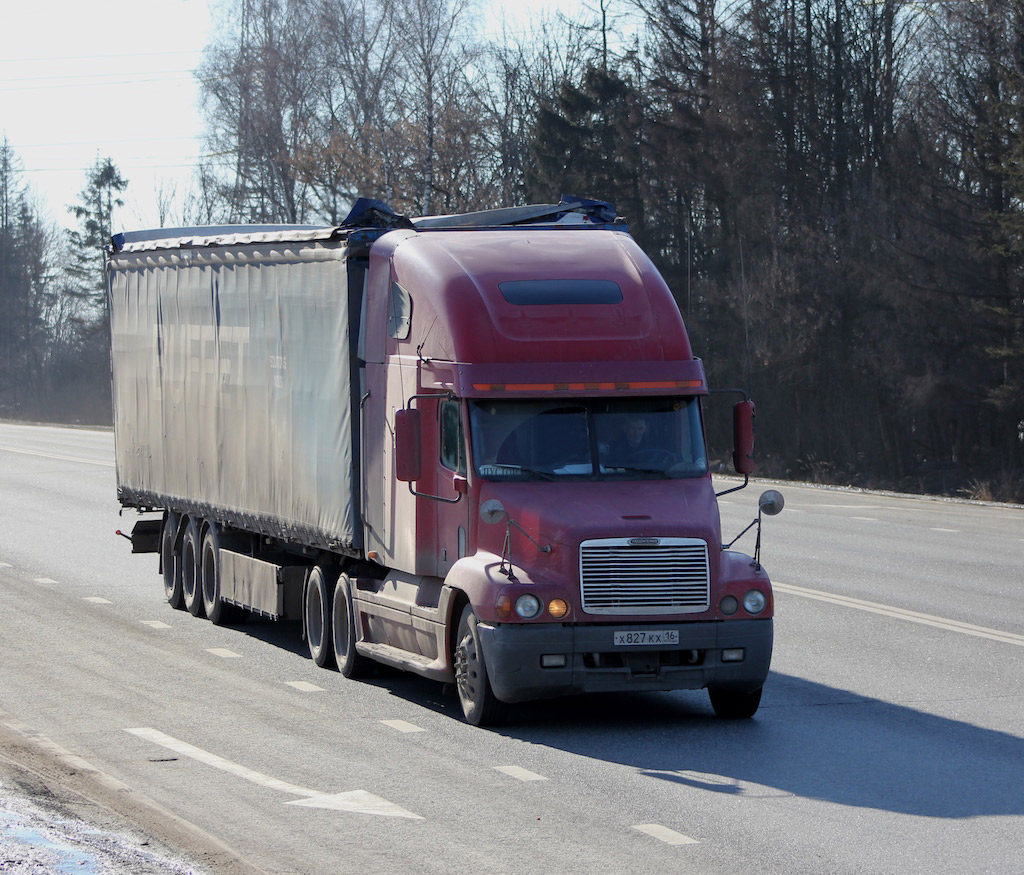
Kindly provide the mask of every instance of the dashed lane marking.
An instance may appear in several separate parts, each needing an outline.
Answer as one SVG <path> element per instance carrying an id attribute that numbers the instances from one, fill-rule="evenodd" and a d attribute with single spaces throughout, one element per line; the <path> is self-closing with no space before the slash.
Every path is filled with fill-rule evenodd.
<path id="1" fill-rule="evenodd" d="M 882 505 L 867 504 L 869 505 L 839 504 L 812 503 L 806 505 L 809 507 L 829 509 L 852 510 L 866 510 L 881 509 Z"/>
<path id="2" fill-rule="evenodd" d="M 218 657 L 227 659 L 234 658 L 241 658 L 241 655 L 225 648 L 210 648 L 206 651 Z"/>
<path id="3" fill-rule="evenodd" d="M 113 461 L 89 459 L 78 457 L 39 451 L 21 449 L 8 446 L 0 445 L 0 451 L 4 451 L 18 454 L 78 463 L 94 465 L 113 468 L 115 466 Z"/>
<path id="4" fill-rule="evenodd" d="M 403 733 L 414 733 L 427 731 L 428 730 L 406 721 L 397 719 L 391 720 L 380 720 L 381 723 L 391 728 Z"/>
<path id="5" fill-rule="evenodd" d="M 699 843 L 697 840 L 659 824 L 641 824 L 632 826 L 633 828 L 665 843 L 671 845 L 686 845 Z"/>
<path id="6" fill-rule="evenodd" d="M 11 568 L 14 566 L 10 563 L 0 561 L 0 568 Z"/>
<path id="7" fill-rule="evenodd" d="M 96 604 L 107 604 L 105 605 L 114 604 L 111 601 L 101 597 L 84 597 L 83 600 Z"/>
<path id="8" fill-rule="evenodd" d="M 169 736 L 155 729 L 146 727 L 126 729 L 126 732 L 189 758 L 265 788 L 300 797 L 285 804 L 382 816 L 418 819 L 425 819 L 367 791 L 357 790 L 338 793 L 322 793 L 271 777 Z"/>
<path id="9" fill-rule="evenodd" d="M 858 516 L 854 516 L 850 518 L 851 520 L 862 521 L 875 522 L 880 521 L 876 518 L 864 517 Z"/>
<path id="10" fill-rule="evenodd" d="M 773 582 L 774 590 L 891 617 L 1003 643 L 1024 646 L 1024 635 L 992 629 L 873 602 L 792 585 Z"/>
<path id="11" fill-rule="evenodd" d="M 931 532 L 932 531 L 944 533 L 962 533 L 961 530 L 954 529 L 948 528 L 934 527 L 930 527 Z"/>
<path id="12" fill-rule="evenodd" d="M 153 629 L 168 629 L 172 628 L 170 625 L 158 620 L 142 620 L 141 623 Z"/>
<path id="13" fill-rule="evenodd" d="M 47 577 L 37 577 L 39 578 L 34 578 L 34 582 L 41 584 L 55 584 L 59 582 L 54 579 Z"/>
<path id="14" fill-rule="evenodd" d="M 540 781 L 549 780 L 545 777 L 521 767 L 515 766 L 498 766 L 494 769 L 520 781 Z"/>
<path id="15" fill-rule="evenodd" d="M 286 681 L 285 684 L 297 690 L 304 692 L 320 692 L 325 689 L 312 683 L 305 681 Z"/>

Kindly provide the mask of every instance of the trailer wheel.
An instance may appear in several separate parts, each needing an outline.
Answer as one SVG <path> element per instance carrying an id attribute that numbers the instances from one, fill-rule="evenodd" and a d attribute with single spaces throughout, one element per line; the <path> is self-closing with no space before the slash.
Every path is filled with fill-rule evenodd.
<path id="1" fill-rule="evenodd" d="M 203 605 L 201 581 L 201 546 L 198 527 L 195 519 L 189 519 L 182 542 L 181 555 L 183 599 L 185 608 L 194 616 L 199 617 L 203 616 Z"/>
<path id="2" fill-rule="evenodd" d="M 762 694 L 762 688 L 749 692 L 739 692 L 728 688 L 718 687 L 709 687 L 708 692 L 712 706 L 717 716 L 728 719 L 747 719 L 752 717 L 758 709 Z"/>
<path id="3" fill-rule="evenodd" d="M 457 690 L 466 721 L 475 726 L 493 725 L 503 720 L 508 707 L 494 695 L 487 674 L 485 660 L 477 627 L 477 619 L 470 605 L 465 606 L 459 624 L 454 655 L 454 670 Z"/>
<path id="4" fill-rule="evenodd" d="M 220 540 L 216 526 L 211 523 L 203 539 L 201 562 L 201 590 L 203 609 L 208 619 L 216 625 L 223 625 L 232 621 L 233 615 L 233 607 L 222 600 L 220 586 Z"/>
<path id="5" fill-rule="evenodd" d="M 334 586 L 336 572 L 321 566 L 315 566 L 310 572 L 306 587 L 304 619 L 305 630 L 310 656 L 318 667 L 331 667 L 333 660 L 331 621 L 331 597 Z"/>
<path id="6" fill-rule="evenodd" d="M 165 595 L 169 604 L 175 609 L 181 610 L 184 606 L 182 586 L 182 564 L 180 551 L 175 544 L 179 521 L 178 514 L 168 511 L 165 515 L 161 532 L 161 566 L 163 578 Z"/>
<path id="7" fill-rule="evenodd" d="M 339 670 L 346 678 L 355 679 L 368 676 L 372 672 L 374 665 L 373 661 L 358 653 L 355 646 L 358 637 L 355 621 L 355 613 L 351 595 L 350 578 L 342 572 L 335 584 L 332 602 L 332 638 L 334 659 Z"/>

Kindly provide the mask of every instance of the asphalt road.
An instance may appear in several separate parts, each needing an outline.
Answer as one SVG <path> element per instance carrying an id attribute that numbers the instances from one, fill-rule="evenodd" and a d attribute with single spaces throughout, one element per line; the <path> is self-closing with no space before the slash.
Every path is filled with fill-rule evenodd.
<path id="1" fill-rule="evenodd" d="M 435 683 L 394 673 L 359 683 L 313 666 L 293 625 L 259 621 L 224 629 L 173 610 L 165 603 L 154 555 L 133 556 L 114 529 L 130 529 L 135 517 L 118 518 L 110 433 L 0 424 L 0 784 L 7 767 L 28 770 L 40 788 L 81 816 L 135 827 L 209 872 L 517 873 L 901 873 L 1024 873 L 1024 509 L 782 485 L 788 507 L 764 525 L 762 559 L 777 585 L 776 654 L 761 709 L 752 721 L 718 721 L 703 692 L 587 697 L 520 705 L 504 728 L 486 731 L 463 724 L 455 696 Z M 726 539 L 752 520 L 761 484 L 722 499 Z M 753 549 L 752 532 L 736 546 Z"/>

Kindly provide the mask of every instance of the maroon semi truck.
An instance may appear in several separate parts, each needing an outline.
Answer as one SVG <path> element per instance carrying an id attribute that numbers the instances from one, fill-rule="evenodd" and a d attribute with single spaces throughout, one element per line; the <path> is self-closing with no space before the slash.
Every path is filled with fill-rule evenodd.
<path id="1" fill-rule="evenodd" d="M 708 689 L 715 712 L 725 717 L 750 717 L 758 707 L 773 648 L 773 599 L 769 578 L 757 559 L 723 547 L 717 499 L 710 475 L 702 406 L 709 387 L 669 288 L 607 204 L 563 199 L 562 203 L 408 220 L 374 201 L 360 201 L 342 226 L 233 226 L 134 232 L 114 236 L 108 253 L 118 494 L 122 505 L 146 513 L 131 535 L 135 550 L 158 552 L 168 602 L 221 624 L 250 613 L 300 620 L 313 660 L 355 678 L 381 663 L 455 685 L 468 722 L 496 723 L 510 702 L 592 691 Z M 752 403 L 736 404 L 734 466 L 745 476 L 753 470 Z M 777 492 L 762 498 L 761 509 L 772 513 L 782 505 Z"/>

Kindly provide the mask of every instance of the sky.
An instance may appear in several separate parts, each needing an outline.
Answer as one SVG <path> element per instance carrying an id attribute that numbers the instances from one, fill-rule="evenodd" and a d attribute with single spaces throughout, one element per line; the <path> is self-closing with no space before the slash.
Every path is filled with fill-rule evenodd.
<path id="1" fill-rule="evenodd" d="M 40 6 L 20 0 L 5 6 L 3 26 L 0 30 L 0 139 L 6 138 L 20 161 L 23 178 L 41 216 L 69 228 L 75 225 L 67 206 L 78 202 L 89 169 L 99 159 L 111 158 L 129 184 L 123 196 L 126 205 L 115 213 L 115 231 L 159 226 L 158 190 L 172 200 L 186 192 L 203 145 L 198 82 L 194 75 L 212 28 L 211 0 L 134 0 L 126 4 L 105 5 L 73 0 L 48 0 Z M 511 4 L 485 0 L 492 8 L 521 16 L 512 25 L 560 10 L 575 17 L 583 0 L 516 0 Z"/>

